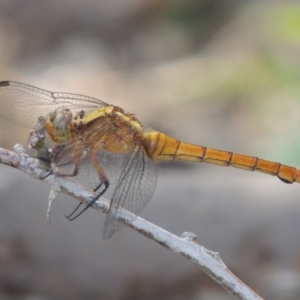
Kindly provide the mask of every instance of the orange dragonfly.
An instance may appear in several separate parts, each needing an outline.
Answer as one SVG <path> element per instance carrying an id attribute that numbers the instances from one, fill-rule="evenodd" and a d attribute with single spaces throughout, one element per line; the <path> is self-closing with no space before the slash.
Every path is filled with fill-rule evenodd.
<path id="1" fill-rule="evenodd" d="M 52 162 L 60 169 L 65 176 L 78 176 L 80 181 L 89 180 L 88 185 L 93 187 L 99 194 L 82 211 L 72 218 L 78 207 L 68 217 L 71 221 L 88 208 L 102 195 L 106 192 L 110 184 L 115 183 L 108 214 L 106 218 L 103 237 L 107 240 L 117 231 L 127 226 L 120 221 L 126 212 L 132 222 L 150 200 L 156 187 L 157 173 L 153 160 L 168 161 L 180 160 L 198 162 L 204 162 L 224 166 L 231 166 L 246 170 L 257 171 L 276 176 L 285 183 L 300 182 L 300 171 L 296 168 L 250 156 L 184 143 L 158 131 L 146 131 L 139 120 L 119 107 L 108 104 L 98 99 L 76 94 L 51 92 L 28 85 L 11 81 L 2 81 L 0 87 L 1 115 L 23 126 L 31 128 L 36 124 L 38 118 L 42 115 L 44 129 L 56 146 L 51 158 Z"/>

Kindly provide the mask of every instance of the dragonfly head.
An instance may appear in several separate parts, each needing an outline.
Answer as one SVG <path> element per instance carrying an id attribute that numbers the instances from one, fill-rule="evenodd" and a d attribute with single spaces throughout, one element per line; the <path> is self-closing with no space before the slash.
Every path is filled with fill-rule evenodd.
<path id="1" fill-rule="evenodd" d="M 55 112 L 50 113 L 46 119 L 46 130 L 49 135 L 54 142 L 59 143 L 63 143 L 68 141 L 71 137 L 71 132 L 72 114 L 70 110 L 68 108 L 64 107 L 59 107 L 59 108 L 54 111 Z"/>

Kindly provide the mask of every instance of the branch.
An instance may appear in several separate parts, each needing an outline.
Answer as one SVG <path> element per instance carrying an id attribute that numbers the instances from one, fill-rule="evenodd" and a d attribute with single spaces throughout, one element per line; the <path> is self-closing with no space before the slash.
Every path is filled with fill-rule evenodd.
<path id="1" fill-rule="evenodd" d="M 249 300 L 262 300 L 262 298 L 249 288 L 230 271 L 220 258 L 218 253 L 208 250 L 196 243 L 196 238 L 194 234 L 190 233 L 185 233 L 180 237 L 176 236 L 161 228 L 139 217 L 137 217 L 129 226 L 133 229 L 173 251 L 180 254 L 188 259 L 198 266 L 213 279 L 221 285 L 238 299 Z M 49 203 L 55 198 L 58 193 L 63 192 L 75 198 L 81 202 L 87 203 L 96 197 L 94 193 L 80 185 L 75 181 L 69 178 L 53 174 L 43 178 L 47 166 L 42 162 L 25 154 L 13 152 L 6 149 L 0 148 L 0 163 L 5 164 L 24 172 L 34 178 L 46 182 L 51 188 L 49 199 Z M 108 201 L 101 197 L 92 207 L 97 210 L 107 213 L 109 206 Z M 129 220 L 121 220 L 128 224 Z"/>

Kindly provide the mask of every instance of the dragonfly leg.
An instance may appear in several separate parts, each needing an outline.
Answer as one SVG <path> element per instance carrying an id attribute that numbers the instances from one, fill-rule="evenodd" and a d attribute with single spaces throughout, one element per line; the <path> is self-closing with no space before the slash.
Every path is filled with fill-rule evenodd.
<path id="1" fill-rule="evenodd" d="M 72 221 L 78 217 L 79 216 L 96 202 L 107 190 L 109 186 L 109 182 L 106 176 L 105 172 L 100 163 L 97 157 L 91 149 L 90 151 L 89 149 L 88 154 L 98 174 L 100 181 L 99 185 L 93 190 L 96 191 L 104 184 L 104 189 L 90 202 L 86 205 L 84 209 L 83 209 L 77 214 L 74 217 L 70 218 L 75 212 L 79 207 L 79 206 L 75 209 L 68 218 L 68 220 Z"/>
<path id="2" fill-rule="evenodd" d="M 76 145 L 74 145 L 74 151 L 72 148 L 73 152 L 72 157 L 66 162 L 61 163 L 61 159 L 63 159 L 66 154 L 66 150 L 68 155 L 68 148 L 66 148 L 66 149 L 61 146 L 56 148 L 56 152 L 54 158 L 55 165 L 59 170 L 59 175 L 65 177 L 74 177 L 78 175 L 81 162 L 82 148 L 82 144 L 80 143 Z M 60 169 L 67 166 L 74 166 L 74 170 L 70 173 L 62 172 Z"/>
<path id="3" fill-rule="evenodd" d="M 67 219 L 70 221 L 72 221 L 78 217 L 85 211 L 95 203 L 107 190 L 109 186 L 109 182 L 108 181 L 104 183 L 105 187 L 103 191 L 100 193 L 90 202 L 76 215 L 74 217 L 70 218 L 78 209 L 81 204 L 82 203 L 80 203 Z"/>
<path id="4" fill-rule="evenodd" d="M 80 202 L 76 208 L 70 213 L 72 214 L 66 215 L 65 216 L 66 218 L 70 220 L 70 219 L 72 216 L 79 208 L 82 204 L 82 202 Z M 101 189 L 102 184 L 101 182 L 93 191 L 96 192 L 100 187 Z M 98 195 L 95 200 L 94 198 L 92 202 L 93 205 L 95 202 L 101 195 Z M 103 195 L 104 193 L 106 191 L 103 191 Z M 88 207 L 85 209 L 86 210 Z M 80 213 L 81 214 L 83 211 Z M 71 220 L 73 220 L 72 218 Z"/>
<path id="5" fill-rule="evenodd" d="M 75 167 L 73 172 L 69 174 L 65 173 L 60 173 L 60 176 L 67 177 L 74 177 L 78 175 L 79 171 L 79 169 L 80 163 L 77 164 L 75 161 Z M 68 165 L 69 164 L 61 164 L 63 165 L 58 165 L 58 168 L 61 167 Z"/>
<path id="6" fill-rule="evenodd" d="M 51 169 L 48 171 L 44 171 L 47 173 L 45 175 L 41 174 L 40 177 L 41 180 L 43 180 L 54 173 L 53 172 Z"/>
<path id="7" fill-rule="evenodd" d="M 102 184 L 102 181 L 93 191 L 95 192 L 101 188 Z"/>
<path id="8" fill-rule="evenodd" d="M 63 177 L 73 177 L 77 175 L 79 171 L 80 161 L 77 162 L 75 159 L 75 166 L 74 170 L 72 174 L 66 174 L 59 171 L 59 167 L 66 165 L 68 164 L 60 165 L 58 165 L 54 166 L 58 169 L 55 171 L 54 172 L 51 166 L 50 166 L 48 170 L 47 170 L 45 175 L 40 175 L 40 179 L 42 180 L 53 174 L 57 174 Z M 41 157 L 36 157 L 40 160 L 45 163 L 49 164 L 51 163 L 51 159 L 49 157 L 49 159 L 47 158 L 45 159 Z"/>
<path id="9" fill-rule="evenodd" d="M 64 216 L 68 219 L 70 219 L 71 218 L 73 214 L 77 211 L 82 204 L 82 202 L 80 202 L 76 207 L 71 213 L 72 214 L 66 215 Z"/>
<path id="10" fill-rule="evenodd" d="M 52 161 L 50 157 L 46 156 L 35 155 L 37 156 L 33 156 L 33 157 L 38 159 L 43 162 L 46 163 L 50 164 Z"/>

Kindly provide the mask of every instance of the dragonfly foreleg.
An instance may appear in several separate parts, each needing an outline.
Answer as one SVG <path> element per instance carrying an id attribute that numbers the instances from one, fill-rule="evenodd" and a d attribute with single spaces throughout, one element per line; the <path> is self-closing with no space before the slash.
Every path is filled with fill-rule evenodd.
<path id="1" fill-rule="evenodd" d="M 82 204 L 82 202 L 80 202 L 76 207 L 71 213 L 72 214 L 66 215 L 65 216 L 66 218 L 70 220 L 70 219 L 72 216 L 79 208 Z"/>

